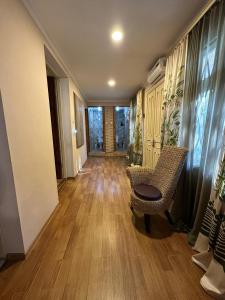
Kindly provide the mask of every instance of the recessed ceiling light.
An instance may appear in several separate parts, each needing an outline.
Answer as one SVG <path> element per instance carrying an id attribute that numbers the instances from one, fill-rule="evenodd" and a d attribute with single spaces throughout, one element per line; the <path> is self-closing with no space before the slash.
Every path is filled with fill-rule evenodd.
<path id="1" fill-rule="evenodd" d="M 113 32 L 111 38 L 112 36 L 113 41 L 118 42 L 120 42 L 123 38 L 123 33 L 120 31 L 115 31 Z"/>
<path id="2" fill-rule="evenodd" d="M 111 87 L 115 86 L 116 83 L 114 79 L 110 79 L 108 82 L 108 85 Z"/>

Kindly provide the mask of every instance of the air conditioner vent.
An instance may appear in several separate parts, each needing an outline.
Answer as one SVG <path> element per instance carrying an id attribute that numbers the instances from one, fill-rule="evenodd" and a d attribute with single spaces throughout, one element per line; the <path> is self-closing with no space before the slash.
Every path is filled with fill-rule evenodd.
<path id="1" fill-rule="evenodd" d="M 165 75 L 166 59 L 165 57 L 161 58 L 160 58 L 156 63 L 149 73 L 148 72 L 147 82 L 152 85 L 156 83 Z"/>

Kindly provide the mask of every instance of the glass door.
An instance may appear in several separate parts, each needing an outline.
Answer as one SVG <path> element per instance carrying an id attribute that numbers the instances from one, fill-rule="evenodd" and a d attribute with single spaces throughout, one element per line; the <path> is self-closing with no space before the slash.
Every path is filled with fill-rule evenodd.
<path id="1" fill-rule="evenodd" d="M 128 150 L 129 136 L 129 108 L 127 107 L 115 107 L 115 141 L 116 151 L 126 151 Z"/>
<path id="2" fill-rule="evenodd" d="M 88 113 L 89 133 L 89 138 L 90 152 L 99 152 L 104 151 L 104 147 L 103 128 L 103 108 L 101 107 L 89 107 L 88 109 Z"/>

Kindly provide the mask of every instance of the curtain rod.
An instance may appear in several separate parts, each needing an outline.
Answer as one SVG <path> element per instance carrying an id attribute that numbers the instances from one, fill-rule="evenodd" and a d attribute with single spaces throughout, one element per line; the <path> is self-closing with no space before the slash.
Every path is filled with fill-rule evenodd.
<path id="1" fill-rule="evenodd" d="M 173 45 L 168 52 L 167 58 L 171 52 L 178 46 L 179 42 L 185 38 L 188 34 L 200 20 L 205 14 L 213 5 L 213 4 L 217 2 L 219 0 L 209 0 L 207 4 L 203 7 L 201 11 L 192 21 L 183 32 L 176 41 Z"/>

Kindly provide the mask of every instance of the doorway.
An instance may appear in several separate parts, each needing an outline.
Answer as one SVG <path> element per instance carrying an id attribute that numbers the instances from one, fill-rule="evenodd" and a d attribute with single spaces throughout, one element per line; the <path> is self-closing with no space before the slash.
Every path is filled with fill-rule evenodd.
<path id="1" fill-rule="evenodd" d="M 96 153 L 103 152 L 104 150 L 104 142 L 103 123 L 103 108 L 101 107 L 88 107 L 88 113 L 89 141 L 89 151 L 92 153 Z"/>
<path id="2" fill-rule="evenodd" d="M 128 150 L 129 136 L 129 108 L 127 107 L 115 107 L 115 145 L 116 151 L 126 151 Z"/>
<path id="3" fill-rule="evenodd" d="M 86 111 L 87 147 L 88 155 L 95 156 L 126 156 L 128 148 L 129 138 L 129 107 L 122 107 L 106 106 L 104 107 L 88 107 Z"/>
<path id="4" fill-rule="evenodd" d="M 58 186 L 59 187 L 63 180 L 62 171 L 61 147 L 60 142 L 59 118 L 58 113 L 57 95 L 56 90 L 56 78 L 53 76 L 47 76 L 48 89 L 49 99 L 50 111 L 52 130 L 53 143 L 54 153 L 55 165 L 57 182 Z"/>

